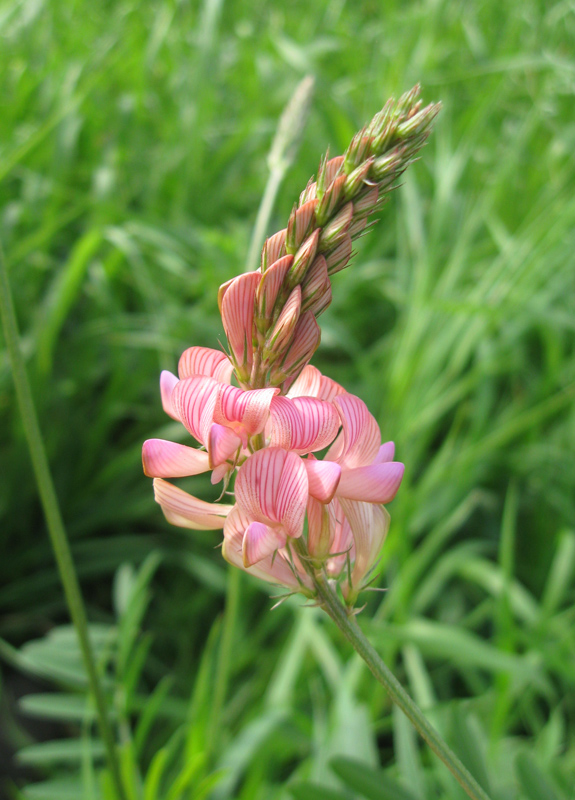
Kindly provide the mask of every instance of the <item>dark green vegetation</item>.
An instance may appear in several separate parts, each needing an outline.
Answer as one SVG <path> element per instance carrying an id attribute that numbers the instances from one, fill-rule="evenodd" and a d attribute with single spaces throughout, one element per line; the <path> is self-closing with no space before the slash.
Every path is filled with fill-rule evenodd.
<path id="1" fill-rule="evenodd" d="M 384 595 L 368 593 L 361 623 L 378 649 L 494 800 L 571 799 L 575 769 L 575 413 L 575 241 L 574 12 L 568 2 L 299 2 L 68 2 L 24 0 L 0 7 L 0 232 L 11 274 L 27 362 L 59 496 L 86 598 L 94 641 L 113 701 L 129 800 L 372 798 L 379 800 L 461 799 L 463 795 L 320 613 L 291 600 L 272 612 L 268 588 L 243 576 L 226 696 L 221 643 L 227 572 L 213 534 L 181 532 L 165 524 L 140 467 L 141 440 L 155 436 L 184 440 L 184 432 L 161 413 L 157 377 L 190 344 L 216 345 L 221 331 L 215 299 L 218 285 L 243 269 L 255 215 L 266 180 L 266 157 L 279 115 L 301 76 L 315 74 L 317 90 L 299 156 L 282 187 L 271 231 L 280 229 L 328 143 L 335 156 L 387 98 L 422 81 L 424 98 L 445 104 L 432 139 L 369 235 L 361 240 L 353 266 L 334 279 L 334 306 L 322 317 L 323 343 L 313 363 L 365 399 L 406 465 L 406 481 L 391 507 L 392 527 L 382 560 Z M 109 782 L 100 780 L 101 746 L 93 737 L 77 646 L 64 608 L 3 353 L 0 368 L 2 554 L 0 580 L 3 739 L 27 771 L 16 783 L 37 782 L 20 794 L 12 777 L 4 780 L 6 796 L 46 800 L 112 800 Z M 214 491 L 202 477 L 189 481 L 194 493 L 209 499 Z M 14 705 L 26 674 L 25 697 Z"/>

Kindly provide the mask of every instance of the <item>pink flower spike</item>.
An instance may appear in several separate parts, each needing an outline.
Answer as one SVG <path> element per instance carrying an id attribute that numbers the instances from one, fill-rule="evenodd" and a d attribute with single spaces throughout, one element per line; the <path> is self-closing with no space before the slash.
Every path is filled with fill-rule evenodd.
<path id="1" fill-rule="evenodd" d="M 334 496 L 338 487 L 341 475 L 341 467 L 334 462 L 317 460 L 312 455 L 303 462 L 306 468 L 307 472 L 309 487 L 309 494 L 324 504 L 330 503 Z"/>
<path id="2" fill-rule="evenodd" d="M 286 541 L 286 537 L 284 533 L 277 531 L 261 522 L 255 522 L 251 523 L 246 530 L 243 538 L 242 549 L 243 563 L 245 567 L 249 567 L 255 564 L 274 553 L 277 549 L 285 546 Z"/>
<path id="3" fill-rule="evenodd" d="M 191 434 L 201 443 L 206 445 L 213 418 L 214 409 L 218 393 L 223 384 L 220 384 L 212 378 L 200 376 L 196 376 L 180 380 L 172 393 L 172 401 L 179 418 Z"/>
<path id="4" fill-rule="evenodd" d="M 182 379 L 198 375 L 214 378 L 216 381 L 229 384 L 233 370 L 233 365 L 225 353 L 210 348 L 194 346 L 187 349 L 183 352 L 179 360 L 178 369 L 179 378 Z"/>
<path id="5" fill-rule="evenodd" d="M 269 416 L 272 398 L 281 391 L 277 388 L 269 388 L 245 391 L 233 386 L 222 386 L 215 405 L 213 420 L 217 423 L 233 427 L 239 435 L 251 436 L 263 431 Z"/>
<path id="6" fill-rule="evenodd" d="M 343 439 L 338 438 L 326 456 L 327 460 L 336 460 L 344 467 L 353 468 L 372 464 L 378 453 L 381 441 L 381 434 L 375 418 L 371 415 L 364 402 L 354 395 L 343 394 L 335 397 L 333 402 L 341 417 L 343 429 Z"/>
<path id="7" fill-rule="evenodd" d="M 177 377 L 167 370 L 162 370 L 160 377 L 160 390 L 162 405 L 165 412 L 174 419 L 179 421 L 179 417 L 172 401 L 172 395 L 174 388 L 179 382 Z"/>
<path id="8" fill-rule="evenodd" d="M 262 275 L 256 292 L 256 300 L 259 316 L 265 319 L 270 319 L 276 301 L 279 290 L 284 280 L 289 268 L 293 262 L 293 255 L 287 255 L 274 262 Z"/>
<path id="9" fill-rule="evenodd" d="M 308 493 L 308 482 L 306 469 L 303 462 L 295 453 L 272 447 L 268 447 L 255 453 L 247 459 L 240 469 L 235 484 L 235 492 L 237 504 L 250 519 L 265 523 L 274 522 L 282 525 L 289 536 L 296 538 L 302 534 Z"/>
<path id="10" fill-rule="evenodd" d="M 293 398 L 277 397 L 272 400 L 271 407 L 272 428 L 270 445 L 282 447 L 302 455 L 322 449 L 332 442 L 336 435 L 340 424 L 338 413 L 332 404 L 310 397 L 299 397 Z"/>
<path id="11" fill-rule="evenodd" d="M 205 472 L 210 469 L 208 454 L 204 452 L 184 445 L 161 439 L 151 439 L 144 442 L 142 450 L 142 456 L 144 473 L 149 477 L 168 478 L 191 476 Z"/>
<path id="12" fill-rule="evenodd" d="M 291 374 L 302 369 L 312 357 L 320 342 L 321 336 L 321 331 L 312 312 L 307 312 L 302 314 L 295 328 L 293 338 L 284 361 L 281 366 L 282 371 L 287 375 Z"/>
<path id="13" fill-rule="evenodd" d="M 237 452 L 242 443 L 241 438 L 231 429 L 219 424 L 213 424 L 210 429 L 207 446 L 209 453 L 209 468 L 213 469 L 223 464 Z"/>
<path id="14" fill-rule="evenodd" d="M 160 504 L 167 521 L 176 526 L 198 530 L 217 530 L 223 528 L 226 515 L 232 510 L 233 506 L 229 505 L 208 503 L 198 499 L 172 484 L 157 477 L 153 483 L 156 502 Z"/>
<path id="15" fill-rule="evenodd" d="M 301 305 L 301 287 L 298 285 L 293 289 L 284 306 L 275 325 L 266 342 L 266 349 L 277 355 L 283 353 L 292 336 L 300 315 Z"/>
<path id="16" fill-rule="evenodd" d="M 260 272 L 248 272 L 237 277 L 227 289 L 222 299 L 221 310 L 222 321 L 227 338 L 238 365 L 243 366 L 251 366 L 253 350 L 253 323 L 255 292 L 261 277 Z"/>
<path id="17" fill-rule="evenodd" d="M 378 464 L 389 462 L 393 461 L 395 453 L 395 445 L 393 441 L 389 441 L 381 445 L 379 449 L 378 453 L 373 463 Z"/>
<path id="18" fill-rule="evenodd" d="M 380 464 L 376 464 L 350 469 L 343 469 L 337 492 L 338 497 L 372 503 L 383 504 L 391 502 L 399 489 L 404 472 L 404 465 L 399 462 L 387 462 Z"/>

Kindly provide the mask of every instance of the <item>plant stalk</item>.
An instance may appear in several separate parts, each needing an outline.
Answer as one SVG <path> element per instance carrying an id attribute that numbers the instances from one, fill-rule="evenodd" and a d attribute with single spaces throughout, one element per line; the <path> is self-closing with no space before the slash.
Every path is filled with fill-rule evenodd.
<path id="1" fill-rule="evenodd" d="M 99 678 L 92 648 L 89 638 L 87 617 L 47 458 L 25 365 L 20 346 L 20 340 L 8 273 L 3 254 L 0 247 L 0 311 L 6 344 L 11 364 L 18 403 L 49 534 L 71 618 L 77 633 L 91 692 L 94 697 L 101 736 L 105 747 L 108 764 L 117 795 L 119 800 L 127 800 L 123 785 L 112 731 L 109 720 L 105 696 Z"/>
<path id="2" fill-rule="evenodd" d="M 323 607 L 369 668 L 373 675 L 386 689 L 391 699 L 402 710 L 431 749 L 442 761 L 472 800 L 491 800 L 488 796 L 427 719 L 384 662 L 361 630 L 354 615 L 351 615 L 324 578 L 312 574 L 318 597 Z"/>

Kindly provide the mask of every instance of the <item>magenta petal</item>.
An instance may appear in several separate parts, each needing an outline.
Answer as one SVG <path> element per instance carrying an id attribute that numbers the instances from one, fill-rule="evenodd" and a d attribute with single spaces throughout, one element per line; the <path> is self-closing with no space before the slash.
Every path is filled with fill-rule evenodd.
<path id="1" fill-rule="evenodd" d="M 309 458 L 303 462 L 306 468 L 307 472 L 309 487 L 309 494 L 324 504 L 330 503 L 333 498 L 339 483 L 341 474 L 341 469 L 339 465 L 334 462 L 326 461 L 320 461 Z"/>
<path id="2" fill-rule="evenodd" d="M 179 381 L 172 394 L 172 401 L 180 419 L 188 430 L 200 443 L 207 445 L 207 439 L 212 422 L 215 405 L 218 393 L 223 384 L 220 384 L 212 378 L 200 376 L 194 376 Z"/>
<path id="3" fill-rule="evenodd" d="M 200 530 L 217 530 L 223 528 L 226 515 L 232 510 L 233 506 L 229 505 L 208 503 L 198 499 L 170 483 L 159 478 L 155 478 L 154 485 L 155 499 L 160 505 L 168 522 L 179 527 Z"/>
<path id="4" fill-rule="evenodd" d="M 280 390 L 276 388 L 269 388 L 245 391 L 233 386 L 223 386 L 218 396 L 214 411 L 213 419 L 216 423 L 227 425 L 236 423 L 241 426 L 241 433 L 251 436 L 263 431 L 269 416 L 272 399 Z"/>
<path id="5" fill-rule="evenodd" d="M 390 441 L 381 445 L 374 461 L 375 464 L 389 462 L 393 461 L 395 453 L 395 446 L 394 442 Z"/>
<path id="6" fill-rule="evenodd" d="M 277 549 L 285 546 L 286 538 L 284 534 L 273 529 L 263 523 L 255 521 L 250 524 L 245 532 L 242 545 L 242 549 L 243 563 L 245 567 L 249 567 L 259 562 L 268 556 L 272 555 Z"/>
<path id="7" fill-rule="evenodd" d="M 214 423 L 210 429 L 208 440 L 208 446 L 210 466 L 212 469 L 224 463 L 237 452 L 242 443 L 241 440 L 233 430 L 224 426 Z"/>
<path id="8" fill-rule="evenodd" d="M 404 472 L 404 465 L 399 462 L 388 462 L 350 469 L 342 469 L 340 482 L 336 492 L 339 497 L 371 503 L 389 503 L 395 496 L 399 488 Z"/>
<path id="9" fill-rule="evenodd" d="M 354 395 L 348 394 L 340 394 L 334 398 L 333 402 L 341 416 L 343 431 L 343 444 L 337 439 L 334 452 L 329 452 L 327 456 L 328 460 L 334 460 L 336 450 L 338 462 L 343 466 L 353 468 L 372 464 L 377 455 L 381 442 L 381 434 L 375 418 L 371 415 L 364 402 Z"/>
<path id="10" fill-rule="evenodd" d="M 208 453 L 184 445 L 161 439 L 151 439 L 144 442 L 142 450 L 142 456 L 144 473 L 149 477 L 172 478 L 190 476 L 205 472 L 210 469 Z"/>
<path id="11" fill-rule="evenodd" d="M 337 433 L 340 423 L 339 415 L 332 404 L 310 397 L 277 397 L 272 400 L 271 410 L 272 427 L 270 445 L 282 447 L 302 455 L 322 449 L 332 442 Z"/>
<path id="12" fill-rule="evenodd" d="M 233 369 L 233 365 L 225 353 L 210 348 L 194 346 L 187 349 L 181 355 L 178 366 L 178 371 L 180 379 L 191 377 L 197 375 L 214 378 L 217 382 L 229 383 Z"/>
<path id="13" fill-rule="evenodd" d="M 175 387 L 179 381 L 177 377 L 167 370 L 162 370 L 160 377 L 160 389 L 162 405 L 165 412 L 171 417 L 179 421 L 179 417 L 172 401 L 172 394 Z"/>

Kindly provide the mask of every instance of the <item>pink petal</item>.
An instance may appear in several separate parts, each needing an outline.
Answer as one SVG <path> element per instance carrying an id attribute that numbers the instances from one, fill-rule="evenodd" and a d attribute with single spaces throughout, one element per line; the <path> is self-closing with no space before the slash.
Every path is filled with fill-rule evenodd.
<path id="1" fill-rule="evenodd" d="M 340 422 L 337 412 L 332 404 L 310 397 L 299 397 L 293 398 L 277 397 L 272 400 L 270 409 L 272 420 L 271 446 L 278 446 L 295 452 L 301 455 L 322 449 L 332 442 L 338 431 Z"/>
<path id="2" fill-rule="evenodd" d="M 213 349 L 202 347 L 190 347 L 184 351 L 179 360 L 178 371 L 180 379 L 191 377 L 197 375 L 212 377 L 218 382 L 229 383 L 233 370 L 233 366 L 226 354 Z"/>
<path id="3" fill-rule="evenodd" d="M 237 423 L 241 428 L 237 427 L 236 432 L 243 432 L 249 436 L 259 433 L 264 429 L 269 416 L 272 398 L 280 392 L 278 388 L 270 388 L 246 391 L 232 386 L 222 386 L 215 405 L 213 418 L 215 422 L 226 425 Z"/>
<path id="4" fill-rule="evenodd" d="M 233 467 L 226 462 L 214 468 L 212 471 L 210 480 L 212 485 L 216 485 L 218 483 L 231 471 L 232 471 Z"/>
<path id="5" fill-rule="evenodd" d="M 207 446 L 209 454 L 209 463 L 211 470 L 223 464 L 229 459 L 236 454 L 242 443 L 241 439 L 237 435 L 233 430 L 219 424 L 214 423 L 210 428 Z"/>
<path id="6" fill-rule="evenodd" d="M 171 478 L 190 476 L 205 472 L 210 469 L 208 453 L 184 445 L 161 439 L 151 439 L 144 442 L 142 452 L 143 466 L 144 472 L 148 477 Z"/>
<path id="7" fill-rule="evenodd" d="M 341 469 L 339 465 L 334 462 L 328 461 L 319 461 L 312 457 L 308 457 L 304 462 L 307 472 L 309 488 L 309 494 L 324 504 L 330 503 L 333 498 L 339 483 L 341 474 Z"/>
<path id="8" fill-rule="evenodd" d="M 358 587 L 362 579 L 373 566 L 377 559 L 389 528 L 390 517 L 388 511 L 381 506 L 341 498 L 340 502 L 351 529 L 355 546 L 355 561 L 352 573 L 352 587 Z"/>
<path id="9" fill-rule="evenodd" d="M 343 428 L 343 445 L 338 438 L 334 446 L 334 453 L 330 450 L 326 456 L 327 460 L 334 460 L 336 453 L 339 464 L 348 468 L 353 468 L 372 464 L 379 450 L 381 439 L 380 431 L 375 419 L 369 412 L 365 403 L 356 396 L 348 394 L 341 394 L 334 398 L 333 402 L 340 415 Z"/>
<path id="10" fill-rule="evenodd" d="M 227 338 L 238 365 L 251 365 L 253 350 L 253 325 L 255 292 L 261 277 L 260 272 L 248 272 L 237 277 L 227 289 L 222 299 L 221 310 L 222 321 Z"/>
<path id="11" fill-rule="evenodd" d="M 284 534 L 260 522 L 255 521 L 250 524 L 245 532 L 242 545 L 242 549 L 243 563 L 245 567 L 249 567 L 261 561 L 268 556 L 272 555 L 277 549 L 285 546 L 286 538 Z"/>
<path id="12" fill-rule="evenodd" d="M 395 496 L 400 486 L 404 471 L 404 465 L 399 462 L 388 462 L 380 464 L 376 464 L 350 469 L 342 469 L 340 482 L 337 491 L 338 497 L 378 504 L 391 502 Z"/>
<path id="13" fill-rule="evenodd" d="M 266 349 L 281 355 L 292 336 L 300 315 L 301 303 L 301 287 L 298 285 L 293 289 L 286 302 L 279 316 L 275 325 L 266 342 Z"/>
<path id="14" fill-rule="evenodd" d="M 312 497 L 308 497 L 307 510 L 308 531 L 307 540 L 308 550 L 311 555 L 323 559 L 329 552 L 333 537 L 333 530 L 330 524 L 330 519 L 327 507 Z"/>
<path id="15" fill-rule="evenodd" d="M 155 499 L 160 505 L 168 522 L 176 526 L 199 530 L 215 530 L 223 528 L 225 518 L 234 506 L 229 505 L 208 503 L 198 499 L 170 483 L 159 478 L 155 478 L 154 485 Z"/>
<path id="16" fill-rule="evenodd" d="M 329 402 L 332 402 L 338 395 L 347 393 L 345 389 L 340 384 L 326 376 L 321 375 L 320 389 L 318 394 L 318 398 Z"/>
<path id="17" fill-rule="evenodd" d="M 395 446 L 394 442 L 390 441 L 381 445 L 375 459 L 373 463 L 378 464 L 393 461 L 395 453 Z"/>
<path id="18" fill-rule="evenodd" d="M 330 577 L 337 577 L 345 566 L 348 560 L 353 561 L 355 551 L 355 547 L 353 537 L 349 523 L 337 498 L 335 498 L 327 507 L 330 520 L 330 527 L 332 534 L 332 540 L 330 548 L 330 553 L 334 554 L 329 559 L 327 565 L 327 570 Z"/>
<path id="19" fill-rule="evenodd" d="M 302 314 L 295 329 L 292 342 L 285 358 L 281 366 L 282 370 L 286 375 L 290 375 L 303 368 L 310 359 L 319 345 L 321 336 L 321 331 L 312 312 L 307 312 Z"/>
<path id="20" fill-rule="evenodd" d="M 298 537 L 302 534 L 308 491 L 308 482 L 306 469 L 302 461 L 295 453 L 272 447 L 268 447 L 251 455 L 240 469 L 235 486 L 236 503 L 251 519 L 266 523 L 271 522 L 281 523 L 290 537 Z"/>
<path id="21" fill-rule="evenodd" d="M 285 244 L 287 229 L 282 229 L 265 241 L 262 251 L 262 271 L 266 271 L 281 257 L 285 255 Z"/>
<path id="22" fill-rule="evenodd" d="M 177 377 L 167 370 L 162 370 L 160 377 L 160 389 L 162 405 L 165 412 L 174 419 L 179 420 L 179 418 L 172 401 L 172 393 L 177 383 L 179 382 Z"/>
<path id="23" fill-rule="evenodd" d="M 277 260 L 263 273 L 256 291 L 256 302 L 259 316 L 266 319 L 270 318 L 276 301 L 279 290 L 284 280 L 289 268 L 293 262 L 293 255 L 288 255 Z"/>
<path id="24" fill-rule="evenodd" d="M 318 369 L 308 364 L 299 375 L 289 390 L 288 397 L 304 396 L 313 397 L 319 397 L 322 375 Z"/>
<path id="25" fill-rule="evenodd" d="M 218 392 L 223 385 L 208 377 L 196 376 L 180 380 L 172 394 L 172 401 L 179 418 L 188 430 L 199 441 L 206 446 L 210 428 L 213 420 L 213 415 Z"/>

